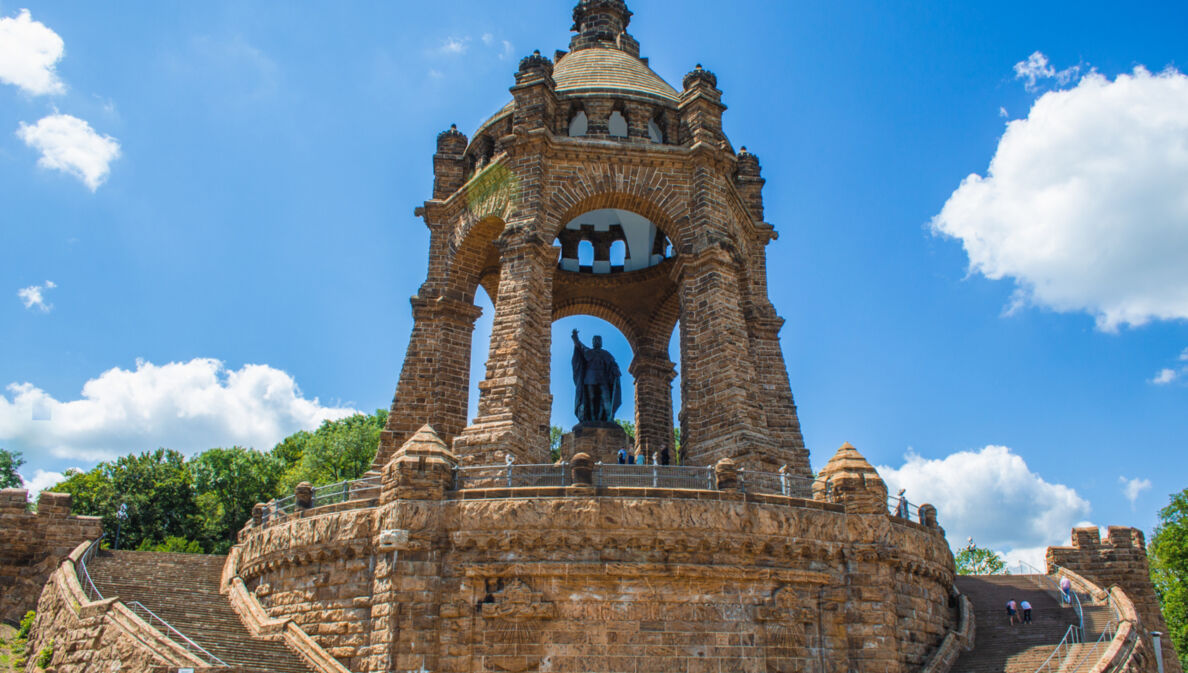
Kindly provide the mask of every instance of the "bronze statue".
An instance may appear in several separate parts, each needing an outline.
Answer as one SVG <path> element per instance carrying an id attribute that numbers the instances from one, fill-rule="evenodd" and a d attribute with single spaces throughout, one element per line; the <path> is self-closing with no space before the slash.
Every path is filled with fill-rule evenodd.
<path id="1" fill-rule="evenodd" d="M 614 422 L 614 415 L 621 403 L 620 370 L 612 355 L 602 348 L 602 339 L 597 335 L 593 337 L 593 348 L 588 348 L 579 341 L 578 330 L 573 329 L 572 336 L 575 345 L 572 360 L 573 377 L 576 388 L 575 401 L 575 412 L 580 422 Z"/>

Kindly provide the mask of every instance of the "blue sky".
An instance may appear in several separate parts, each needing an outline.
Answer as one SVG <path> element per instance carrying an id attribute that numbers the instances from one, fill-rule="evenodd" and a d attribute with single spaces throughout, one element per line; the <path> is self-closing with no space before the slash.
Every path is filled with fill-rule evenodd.
<path id="1" fill-rule="evenodd" d="M 726 133 L 763 162 L 767 218 L 781 235 L 768 249 L 772 301 L 786 321 L 781 340 L 805 435 L 817 469 L 848 440 L 912 496 L 934 500 L 951 538 L 968 535 L 1028 559 L 1080 522 L 1152 527 L 1167 495 L 1188 486 L 1188 323 L 1188 206 L 1183 202 L 1188 146 L 1183 3 L 1150 3 L 1123 11 L 1108 3 L 770 3 L 634 2 L 630 28 L 656 72 L 675 85 L 696 62 L 715 72 L 724 93 Z M 327 416 L 389 405 L 411 328 L 408 302 L 426 272 L 427 231 L 411 211 L 430 195 L 434 136 L 454 122 L 467 134 L 508 100 L 516 63 L 535 48 L 547 54 L 568 44 L 572 2 L 483 2 L 304 4 L 285 2 L 117 5 L 0 0 L 0 164 L 0 387 L 0 446 L 24 452 L 33 483 L 105 456 L 164 445 L 192 452 L 213 445 L 267 443 Z M 602 333 L 624 367 L 631 357 L 621 336 L 597 319 L 571 318 L 555 324 L 555 423 L 570 426 L 566 335 Z M 480 372 L 490 308 L 476 331 L 476 372 Z"/>

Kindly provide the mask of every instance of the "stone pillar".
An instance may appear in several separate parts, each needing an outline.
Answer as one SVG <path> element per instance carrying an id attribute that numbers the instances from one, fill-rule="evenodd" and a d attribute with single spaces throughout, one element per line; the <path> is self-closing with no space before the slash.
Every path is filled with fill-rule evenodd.
<path id="1" fill-rule="evenodd" d="M 454 450 L 465 464 L 503 464 L 506 455 L 513 455 L 518 463 L 549 463 L 549 426 L 552 396 L 549 391 L 553 275 L 557 252 L 526 222 L 509 225 L 495 242 L 501 253 L 501 274 L 485 380 L 481 384 L 477 419 L 455 441 Z"/>
<path id="2" fill-rule="evenodd" d="M 745 469 L 770 469 L 771 440 L 766 434 L 763 421 L 754 401 L 757 385 L 750 357 L 747 332 L 740 300 L 737 267 L 729 252 L 718 246 L 711 246 L 699 253 L 678 256 L 672 272 L 678 287 L 681 308 L 682 396 L 682 463 L 693 465 L 710 464 L 729 456 Z"/>
<path id="3" fill-rule="evenodd" d="M 460 188 L 466 181 L 464 156 L 467 145 L 467 139 L 465 135 L 458 131 L 456 125 L 451 125 L 450 129 L 437 135 L 437 151 L 433 157 L 434 171 L 434 180 L 433 199 L 444 200 Z"/>
<path id="4" fill-rule="evenodd" d="M 769 435 L 774 445 L 774 451 L 769 455 L 771 462 L 765 469 L 770 470 L 786 464 L 795 475 L 809 478 L 813 475 L 800 427 L 796 408 L 778 335 L 785 320 L 776 315 L 770 304 L 765 303 L 762 310 L 753 310 L 748 313 L 747 320 L 749 344 L 759 387 L 759 394 Z"/>
<path id="5" fill-rule="evenodd" d="M 470 353 L 474 324 L 482 310 L 469 302 L 442 296 L 431 297 L 417 296 L 412 298 L 414 325 L 404 363 L 385 429 L 381 434 L 379 450 L 373 463 L 373 469 L 381 469 L 397 450 L 417 429 L 426 424 L 432 425 L 446 442 L 451 442 L 466 425 L 469 388 Z"/>
<path id="6" fill-rule="evenodd" d="M 557 115 L 558 106 L 555 90 L 556 85 L 552 78 L 553 62 L 536 51 L 531 55 L 522 59 L 516 74 L 516 83 L 511 89 L 515 102 L 515 109 L 513 113 L 513 132 L 518 134 L 551 128 Z"/>
<path id="7" fill-rule="evenodd" d="M 669 450 L 671 462 L 675 464 L 677 457 L 674 452 L 673 439 L 672 382 L 676 375 L 675 366 L 663 351 L 638 351 L 628 369 L 635 383 L 635 407 L 636 441 L 638 447 L 646 449 L 650 460 L 651 453 L 665 449 Z"/>

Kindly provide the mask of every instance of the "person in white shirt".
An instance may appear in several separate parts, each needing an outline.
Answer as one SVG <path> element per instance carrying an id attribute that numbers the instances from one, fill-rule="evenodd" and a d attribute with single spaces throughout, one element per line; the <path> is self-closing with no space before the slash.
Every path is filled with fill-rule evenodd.
<path id="1" fill-rule="evenodd" d="M 1022 623 L 1029 624 L 1032 622 L 1032 606 L 1027 600 L 1023 600 L 1020 604 L 1022 611 Z"/>

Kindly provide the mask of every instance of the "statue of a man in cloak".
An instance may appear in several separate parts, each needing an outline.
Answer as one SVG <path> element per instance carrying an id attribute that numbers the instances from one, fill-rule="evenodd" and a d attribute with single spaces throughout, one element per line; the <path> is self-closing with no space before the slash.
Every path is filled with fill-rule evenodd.
<path id="1" fill-rule="evenodd" d="M 574 346 L 572 365 L 576 393 L 575 398 L 575 412 L 580 422 L 613 422 L 614 415 L 621 403 L 620 370 L 612 355 L 602 348 L 602 340 L 600 336 L 593 336 L 592 349 L 582 344 L 578 336 L 578 330 L 574 329 L 572 335 Z"/>

